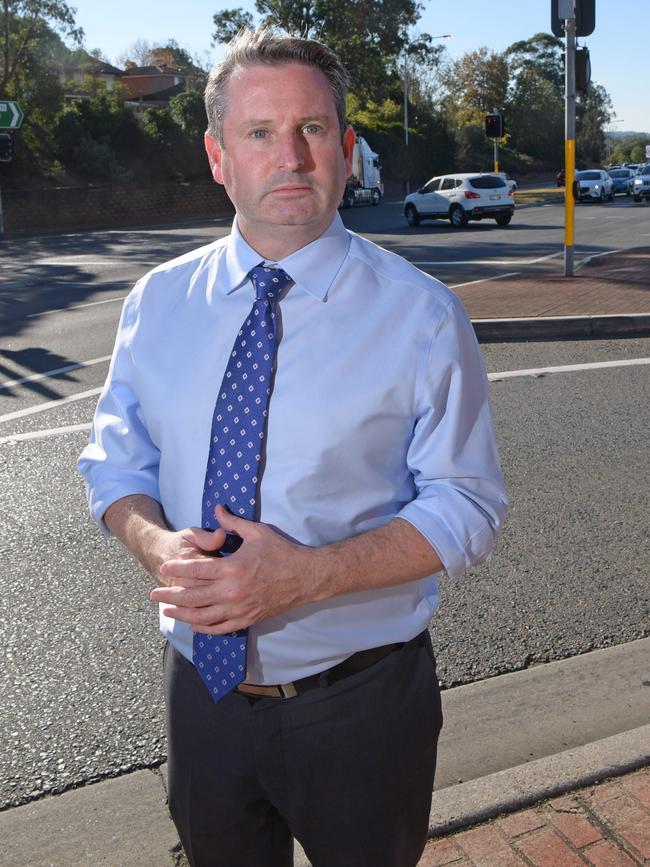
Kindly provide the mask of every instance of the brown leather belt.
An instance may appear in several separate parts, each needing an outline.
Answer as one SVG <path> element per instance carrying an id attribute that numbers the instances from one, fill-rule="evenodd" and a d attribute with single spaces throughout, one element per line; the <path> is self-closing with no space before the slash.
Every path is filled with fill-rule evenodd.
<path id="1" fill-rule="evenodd" d="M 305 677 L 293 682 L 275 685 L 257 685 L 244 682 L 236 686 L 236 691 L 250 697 L 268 697 L 285 699 L 292 698 L 307 691 L 328 686 L 349 676 L 372 666 L 391 653 L 409 644 L 417 642 L 422 638 L 422 634 L 417 636 L 409 642 L 396 643 L 360 651 L 354 654 L 331 668 L 319 673 Z"/>

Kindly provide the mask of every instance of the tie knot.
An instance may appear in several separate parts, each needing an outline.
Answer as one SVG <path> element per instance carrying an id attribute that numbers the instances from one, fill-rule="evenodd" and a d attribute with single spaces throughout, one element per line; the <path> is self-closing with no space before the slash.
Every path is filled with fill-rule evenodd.
<path id="1" fill-rule="evenodd" d="M 256 291 L 256 298 L 259 300 L 267 300 L 275 302 L 280 291 L 285 288 L 288 284 L 293 282 L 291 277 L 282 269 L 263 266 L 257 266 L 250 271 L 249 275 L 252 281 Z"/>

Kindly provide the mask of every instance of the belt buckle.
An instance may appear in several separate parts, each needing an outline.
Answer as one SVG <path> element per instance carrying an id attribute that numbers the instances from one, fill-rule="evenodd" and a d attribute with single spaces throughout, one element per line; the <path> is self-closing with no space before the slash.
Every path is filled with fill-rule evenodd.
<path id="1" fill-rule="evenodd" d="M 293 682 L 285 684 L 279 684 L 278 687 L 279 690 L 283 699 L 286 699 L 296 697 L 298 694 Z"/>

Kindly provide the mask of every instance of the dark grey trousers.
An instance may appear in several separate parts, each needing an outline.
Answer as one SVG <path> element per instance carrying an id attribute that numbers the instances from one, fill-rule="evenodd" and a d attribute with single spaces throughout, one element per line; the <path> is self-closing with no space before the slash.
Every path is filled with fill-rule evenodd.
<path id="1" fill-rule="evenodd" d="M 415 867 L 426 843 L 438 737 L 442 722 L 439 690 L 429 635 L 425 634 L 374 665 L 335 684 L 285 700 L 269 698 L 253 699 L 232 692 L 215 704 L 191 663 L 168 644 L 165 651 L 165 688 L 167 708 L 170 810 L 192 867 L 292 867 L 292 836 L 299 840 L 314 867 Z"/>

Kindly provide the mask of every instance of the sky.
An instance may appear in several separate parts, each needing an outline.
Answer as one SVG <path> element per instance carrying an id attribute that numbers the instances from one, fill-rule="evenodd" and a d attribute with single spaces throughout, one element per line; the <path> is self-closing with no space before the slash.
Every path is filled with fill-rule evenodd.
<path id="1" fill-rule="evenodd" d="M 223 47 L 211 45 L 214 13 L 226 8 L 242 7 L 254 13 L 254 0 L 236 0 L 218 3 L 213 0 L 188 0 L 181 5 L 175 0 L 114 0 L 109 4 L 100 0 L 70 0 L 70 5 L 77 9 L 76 21 L 85 31 L 87 49 L 99 48 L 113 64 L 138 38 L 153 44 L 164 44 L 171 38 L 198 58 L 204 66 L 221 58 Z M 648 26 L 647 0 L 596 0 L 596 26 L 594 34 L 578 41 L 589 48 L 593 80 L 603 85 L 612 99 L 615 115 L 609 130 L 650 132 L 650 104 L 647 98 L 650 64 L 646 51 L 636 35 Z M 415 32 L 427 32 L 432 35 L 452 34 L 443 44 L 452 59 L 483 46 L 500 52 L 515 41 L 529 38 L 538 32 L 550 32 L 550 0 L 424 0 L 422 15 Z"/>

